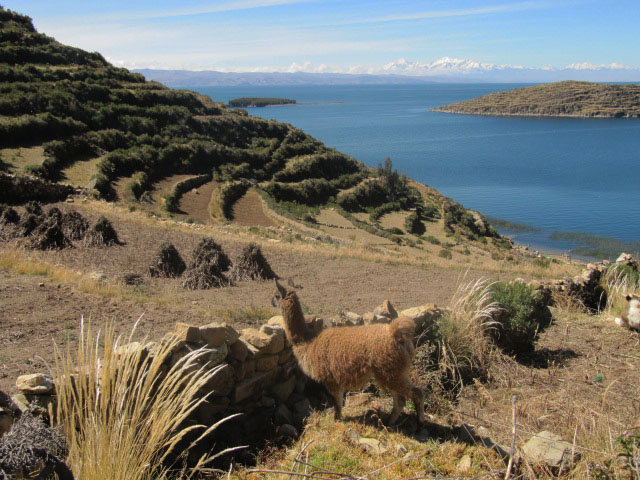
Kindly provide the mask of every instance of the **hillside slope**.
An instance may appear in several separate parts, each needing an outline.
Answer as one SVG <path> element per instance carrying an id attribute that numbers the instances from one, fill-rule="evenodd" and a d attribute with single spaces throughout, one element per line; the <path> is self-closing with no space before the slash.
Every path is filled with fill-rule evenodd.
<path id="1" fill-rule="evenodd" d="M 404 241 L 379 225 L 380 217 L 391 212 L 411 212 L 416 233 L 422 231 L 420 223 L 444 218 L 447 231 L 474 239 L 499 236 L 479 214 L 470 212 L 436 192 L 424 195 L 408 179 L 393 169 L 390 159 L 377 169 L 366 168 L 361 162 L 333 149 L 289 124 L 249 116 L 244 110 L 229 109 L 205 96 L 187 90 L 172 90 L 159 83 L 146 81 L 143 76 L 109 64 L 101 55 L 66 46 L 35 30 L 30 18 L 0 7 L 0 168 L 21 175 L 27 173 L 52 181 L 67 181 L 111 200 L 119 199 L 155 214 L 173 215 L 179 211 L 181 196 L 200 186 L 211 195 L 208 211 L 214 221 L 231 220 L 233 213 L 233 204 L 254 186 L 273 209 L 313 226 L 313 219 L 320 209 L 335 208 L 347 215 L 370 214 L 372 220 L 358 224 L 399 244 Z"/>
<path id="2" fill-rule="evenodd" d="M 567 117 L 640 117 L 640 85 L 610 85 L 587 82 L 565 81 L 528 87 L 507 91 L 494 93 L 462 102 L 447 105 L 433 109 L 436 112 L 488 115 L 560 116 Z"/>

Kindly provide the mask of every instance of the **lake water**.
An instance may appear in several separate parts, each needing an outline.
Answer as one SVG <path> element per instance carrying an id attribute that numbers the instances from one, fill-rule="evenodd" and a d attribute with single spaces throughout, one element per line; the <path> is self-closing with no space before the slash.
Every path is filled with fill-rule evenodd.
<path id="1" fill-rule="evenodd" d="M 550 251 L 568 251 L 577 244 L 551 240 L 548 235 L 556 231 L 586 232 L 634 243 L 640 239 L 640 119 L 588 119 L 521 117 L 494 117 L 446 114 L 428 111 L 435 107 L 472 98 L 493 92 L 525 86 L 510 84 L 435 84 L 431 85 L 337 86 L 190 87 L 219 101 L 245 96 L 292 98 L 303 105 L 247 109 L 251 115 L 283 121 L 300 128 L 328 145 L 352 156 L 370 166 L 375 166 L 389 156 L 399 171 L 488 216 L 531 225 L 540 228 L 538 232 L 516 233 L 517 242 Z"/>

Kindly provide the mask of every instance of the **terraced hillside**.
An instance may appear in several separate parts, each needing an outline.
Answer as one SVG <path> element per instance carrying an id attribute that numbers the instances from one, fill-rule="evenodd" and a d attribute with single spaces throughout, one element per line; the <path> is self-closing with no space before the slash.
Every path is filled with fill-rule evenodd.
<path id="1" fill-rule="evenodd" d="M 476 241 L 484 237 L 500 238 L 481 216 L 431 190 L 429 195 L 394 169 L 389 158 L 375 170 L 327 146 L 291 125 L 249 116 L 244 110 L 229 109 L 205 96 L 185 90 L 174 90 L 108 63 L 101 55 L 66 46 L 35 30 L 29 17 L 0 8 L 0 168 L 16 175 L 32 174 L 53 182 L 69 182 L 107 200 L 118 201 L 151 214 L 171 216 L 206 223 L 232 221 L 234 205 L 249 189 L 260 194 L 267 205 L 280 214 L 313 227 L 320 211 L 333 208 L 359 228 L 399 244 L 413 244 L 417 239 L 403 237 L 405 231 L 385 227 L 379 219 L 392 212 L 405 212 L 413 224 L 406 233 L 421 235 L 425 229 L 419 225 L 440 221 L 447 233 Z"/>
<path id="2" fill-rule="evenodd" d="M 440 112 L 453 113 L 491 115 L 559 116 L 566 117 L 640 117 L 640 85 L 608 85 L 588 82 L 564 81 L 494 93 L 462 102 L 443 106 L 433 109 Z"/>

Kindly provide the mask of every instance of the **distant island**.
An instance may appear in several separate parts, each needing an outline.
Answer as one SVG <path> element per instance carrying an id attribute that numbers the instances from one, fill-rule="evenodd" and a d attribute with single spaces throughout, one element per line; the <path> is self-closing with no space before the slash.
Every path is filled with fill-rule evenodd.
<path id="1" fill-rule="evenodd" d="M 243 97 L 229 100 L 228 105 L 231 107 L 239 108 L 252 107 L 261 107 L 279 105 L 287 105 L 296 104 L 296 100 L 283 98 L 250 97 Z"/>
<path id="2" fill-rule="evenodd" d="M 432 109 L 436 111 L 450 113 L 486 115 L 576 117 L 640 117 L 640 85 L 636 84 L 613 85 L 574 81 L 564 81 L 521 88 L 513 90 L 494 93 L 462 102 L 447 105 Z"/>

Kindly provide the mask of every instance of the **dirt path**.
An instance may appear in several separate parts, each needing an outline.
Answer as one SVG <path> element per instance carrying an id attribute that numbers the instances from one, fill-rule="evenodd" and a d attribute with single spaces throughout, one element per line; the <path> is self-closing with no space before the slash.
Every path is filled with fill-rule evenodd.
<path id="1" fill-rule="evenodd" d="M 259 195 L 255 190 L 251 189 L 233 205 L 232 213 L 233 217 L 233 222 L 240 225 L 251 226 L 259 226 L 268 227 L 277 225 L 271 218 L 266 215 L 263 205 L 262 200 Z"/>

